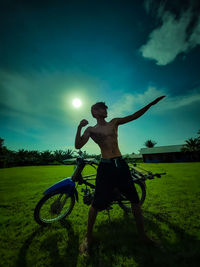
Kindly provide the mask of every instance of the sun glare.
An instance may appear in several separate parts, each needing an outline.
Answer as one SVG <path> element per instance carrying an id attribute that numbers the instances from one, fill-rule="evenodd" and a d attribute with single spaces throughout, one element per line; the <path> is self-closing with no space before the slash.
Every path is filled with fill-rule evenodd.
<path id="1" fill-rule="evenodd" d="M 79 108 L 82 104 L 81 100 L 77 98 L 75 98 L 72 103 L 75 108 Z"/>

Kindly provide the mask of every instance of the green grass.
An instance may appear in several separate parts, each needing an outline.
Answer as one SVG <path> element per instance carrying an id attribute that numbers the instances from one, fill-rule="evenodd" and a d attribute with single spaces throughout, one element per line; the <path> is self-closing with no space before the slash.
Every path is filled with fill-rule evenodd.
<path id="1" fill-rule="evenodd" d="M 44 190 L 65 177 L 70 176 L 73 170 L 73 166 L 14 167 L 14 168 L 0 169 L 0 195 L 1 199 L 0 210 L 0 225 L 1 249 L 0 266 L 71 266 L 103 266 L 139 266 L 143 267 L 150 266 L 187 266 L 191 267 L 199 266 L 200 258 L 200 171 L 200 163 L 171 163 L 149 164 L 141 163 L 140 166 L 154 172 L 167 172 L 167 175 L 146 182 L 147 186 L 147 196 L 143 206 L 144 223 L 147 234 L 160 240 L 165 247 L 166 253 L 158 249 L 146 247 L 139 242 L 138 236 L 134 219 L 132 215 L 124 216 L 123 212 L 117 205 L 110 211 L 111 222 L 105 211 L 99 213 L 94 228 L 94 236 L 96 240 L 93 246 L 90 257 L 79 256 L 79 246 L 86 232 L 88 212 L 89 207 L 83 204 L 80 190 L 83 186 L 79 185 L 79 203 L 76 203 L 72 212 L 63 222 L 58 222 L 46 227 L 41 227 L 34 221 L 33 214 L 35 206 L 42 196 Z M 93 168 L 87 167 L 83 174 L 93 173 Z"/>

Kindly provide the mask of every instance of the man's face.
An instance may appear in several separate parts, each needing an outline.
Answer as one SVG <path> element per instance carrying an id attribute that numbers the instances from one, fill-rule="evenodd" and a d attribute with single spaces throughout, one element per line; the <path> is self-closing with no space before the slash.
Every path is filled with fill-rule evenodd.
<path id="1" fill-rule="evenodd" d="M 96 117 L 101 117 L 106 118 L 107 116 L 107 110 L 104 108 L 98 108 L 94 110 L 94 113 Z"/>

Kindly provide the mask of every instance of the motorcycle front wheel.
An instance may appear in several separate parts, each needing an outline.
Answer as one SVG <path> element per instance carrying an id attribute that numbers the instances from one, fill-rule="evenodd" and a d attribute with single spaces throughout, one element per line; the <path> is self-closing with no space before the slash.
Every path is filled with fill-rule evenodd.
<path id="1" fill-rule="evenodd" d="M 46 226 L 56 221 L 63 219 L 70 214 L 73 208 L 75 203 L 75 199 L 74 195 L 69 196 L 69 194 L 65 193 L 53 192 L 53 193 L 45 195 L 45 196 L 41 198 L 41 199 L 36 206 L 34 212 L 34 217 L 36 222 L 41 225 Z"/>

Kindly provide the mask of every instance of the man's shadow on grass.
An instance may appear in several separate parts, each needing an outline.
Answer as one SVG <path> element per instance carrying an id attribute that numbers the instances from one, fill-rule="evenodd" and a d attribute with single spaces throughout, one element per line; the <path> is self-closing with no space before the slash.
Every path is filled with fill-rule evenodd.
<path id="1" fill-rule="evenodd" d="M 193 236 L 189 235 L 182 229 L 175 224 L 170 222 L 169 215 L 152 213 L 153 212 L 144 211 L 144 222 L 148 235 L 153 237 L 161 242 L 165 250 L 159 248 L 145 245 L 140 242 L 134 221 L 133 215 L 131 214 L 123 218 L 115 219 L 109 223 L 107 221 L 97 226 L 94 232 L 95 241 L 91 250 L 90 255 L 87 260 L 87 265 L 92 264 L 92 266 L 116 266 L 119 258 L 125 258 L 125 262 L 118 266 L 126 266 L 126 260 L 130 260 L 131 258 L 136 262 L 137 266 L 143 267 L 150 266 L 187 266 L 194 267 L 198 265 L 200 261 L 200 257 L 199 253 L 200 249 L 200 241 Z M 129 265 L 132 266 L 133 262 Z"/>
<path id="2" fill-rule="evenodd" d="M 50 266 L 56 267 L 59 266 L 70 266 L 75 267 L 77 264 L 77 260 L 79 253 L 79 236 L 75 234 L 72 226 L 70 221 L 65 220 L 60 222 L 63 227 L 60 229 L 66 228 L 68 239 L 66 242 L 66 246 L 62 249 L 66 252 L 61 256 L 59 252 L 58 245 L 63 239 L 63 234 L 61 233 L 45 234 L 51 230 L 52 225 L 45 227 L 40 227 L 28 237 L 25 241 L 23 245 L 20 250 L 16 264 L 17 267 L 24 267 L 28 266 L 26 259 L 28 250 L 30 246 L 33 242 L 36 237 L 40 237 L 42 235 L 47 236 L 40 244 L 39 250 L 42 251 L 48 252 L 50 260 Z M 34 256 L 37 258 L 37 255 Z"/>

